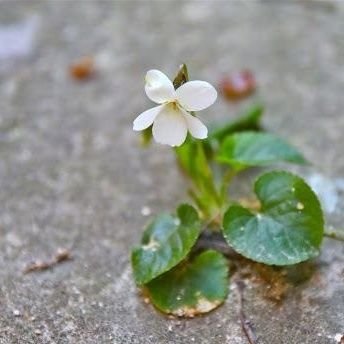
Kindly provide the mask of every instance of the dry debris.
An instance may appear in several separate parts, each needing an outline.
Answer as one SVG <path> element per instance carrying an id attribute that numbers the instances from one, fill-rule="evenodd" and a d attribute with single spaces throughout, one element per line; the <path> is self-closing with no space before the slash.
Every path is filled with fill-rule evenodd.
<path id="1" fill-rule="evenodd" d="M 52 258 L 50 261 L 45 261 L 37 260 L 32 263 L 31 263 L 23 270 L 24 274 L 33 272 L 38 271 L 43 271 L 53 267 L 58 264 L 65 261 L 70 260 L 72 259 L 69 250 L 63 248 L 59 248 L 56 253 Z"/>
<path id="2" fill-rule="evenodd" d="M 227 99 L 233 102 L 241 100 L 247 97 L 253 93 L 256 89 L 256 81 L 254 76 L 252 72 L 248 70 L 243 70 L 232 74 L 226 77 L 221 81 L 220 86 L 222 93 Z"/>
<path id="3" fill-rule="evenodd" d="M 244 310 L 244 298 L 243 293 L 245 286 L 245 285 L 242 281 L 238 281 L 237 284 L 237 288 L 239 295 L 239 316 L 241 325 L 244 333 L 250 344 L 258 344 L 258 339 L 253 325 L 251 321 L 247 318 L 245 313 Z"/>
<path id="4" fill-rule="evenodd" d="M 75 79 L 80 80 L 84 80 L 88 79 L 95 74 L 95 67 L 94 60 L 93 58 L 89 56 L 85 56 L 74 62 L 69 68 L 69 72 L 71 76 Z"/>

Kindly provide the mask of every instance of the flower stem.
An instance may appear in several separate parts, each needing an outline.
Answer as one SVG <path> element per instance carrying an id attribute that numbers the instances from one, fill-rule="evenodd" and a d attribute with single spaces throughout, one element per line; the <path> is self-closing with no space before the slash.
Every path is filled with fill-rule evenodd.
<path id="1" fill-rule="evenodd" d="M 331 228 L 326 228 L 324 232 L 324 236 L 337 240 L 342 241 L 344 241 L 344 230 L 335 230 Z"/>

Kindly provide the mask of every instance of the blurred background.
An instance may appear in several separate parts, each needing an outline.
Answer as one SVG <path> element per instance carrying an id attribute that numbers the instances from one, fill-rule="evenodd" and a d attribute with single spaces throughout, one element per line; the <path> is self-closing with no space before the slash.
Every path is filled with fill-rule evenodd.
<path id="1" fill-rule="evenodd" d="M 139 135 L 132 131 L 132 120 L 151 105 L 144 92 L 144 75 L 148 69 L 157 68 L 173 78 L 182 62 L 188 65 L 190 78 L 210 81 L 221 94 L 215 105 L 200 114 L 205 123 L 234 119 L 252 104 L 259 102 L 265 105 L 264 126 L 295 144 L 314 164 L 312 168 L 325 192 L 332 189 L 329 223 L 343 223 L 343 214 L 338 209 L 344 187 L 343 129 L 344 51 L 344 1 L 336 1 L 147 1 L 25 0 L 5 1 L 0 3 L 0 317 L 0 343 L 245 343 L 235 310 L 236 296 L 232 295 L 223 307 L 206 317 L 181 323 L 164 318 L 142 302 L 133 283 L 129 261 L 129 249 L 138 242 L 147 216 L 172 208 L 184 198 L 185 184 L 175 167 L 173 154 L 167 147 L 154 144 L 147 150 L 139 148 Z M 343 246 L 327 242 L 321 261 L 321 266 L 312 283 L 294 290 L 287 303 L 279 306 L 261 300 L 259 286 L 248 292 L 248 312 L 264 343 L 336 343 L 335 337 L 344 327 Z M 43 272 L 23 273 L 29 262 L 48 261 L 57 252 L 68 254 L 67 261 Z M 240 85 L 252 86 L 253 81 L 254 86 L 248 97 L 224 96 L 229 87 L 240 93 Z"/>

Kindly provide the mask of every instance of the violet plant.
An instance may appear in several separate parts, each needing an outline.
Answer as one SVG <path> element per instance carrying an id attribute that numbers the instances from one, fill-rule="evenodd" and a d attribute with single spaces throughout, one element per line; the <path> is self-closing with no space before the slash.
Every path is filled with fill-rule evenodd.
<path id="1" fill-rule="evenodd" d="M 267 166 L 282 162 L 297 164 L 307 164 L 306 160 L 297 149 L 277 136 L 260 130 L 260 120 L 263 110 L 261 106 L 256 106 L 238 120 L 209 131 L 205 125 L 195 116 L 195 112 L 205 109 L 215 102 L 217 95 L 215 88 L 205 81 L 189 81 L 186 65 L 182 65 L 173 82 L 159 70 L 151 70 L 147 73 L 145 89 L 147 96 L 159 105 L 144 112 L 135 119 L 133 129 L 141 132 L 146 143 L 153 137 L 157 142 L 172 146 L 179 166 L 190 179 L 191 185 L 189 193 L 194 205 L 184 204 L 178 206 L 175 214 L 160 214 L 145 228 L 140 245 L 132 250 L 132 266 L 136 283 L 143 289 L 155 307 L 164 313 L 186 317 L 190 317 L 211 311 L 224 302 L 229 290 L 229 266 L 227 258 L 220 251 L 213 249 L 211 244 L 212 232 L 217 238 L 221 237 L 235 252 L 251 260 L 269 265 L 282 266 L 297 264 L 316 257 L 319 253 L 324 235 L 343 240 L 343 233 L 325 231 L 323 213 L 317 196 L 302 178 L 292 173 L 281 170 L 266 172 L 254 182 L 254 191 L 258 201 L 245 206 L 230 196 L 229 187 L 235 176 L 249 168 Z"/>

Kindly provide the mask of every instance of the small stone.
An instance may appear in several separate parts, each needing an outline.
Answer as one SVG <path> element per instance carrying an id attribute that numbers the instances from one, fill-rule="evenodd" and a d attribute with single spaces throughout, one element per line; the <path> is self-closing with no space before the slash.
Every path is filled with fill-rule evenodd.
<path id="1" fill-rule="evenodd" d="M 21 315 L 20 311 L 16 309 L 16 310 L 13 311 L 13 315 L 17 317 L 21 316 Z"/>
<path id="2" fill-rule="evenodd" d="M 173 332 L 173 328 L 171 324 L 170 326 L 169 324 L 168 329 L 169 332 Z"/>
<path id="3" fill-rule="evenodd" d="M 94 60 L 92 57 L 88 56 L 84 56 L 78 60 L 73 63 L 69 68 L 69 72 L 71 76 L 75 79 L 80 80 L 84 80 L 90 78 L 93 74 L 94 76 L 95 68 Z"/>
<path id="4" fill-rule="evenodd" d="M 37 335 L 41 335 L 42 334 L 41 330 L 37 329 L 35 329 L 34 333 Z"/>

